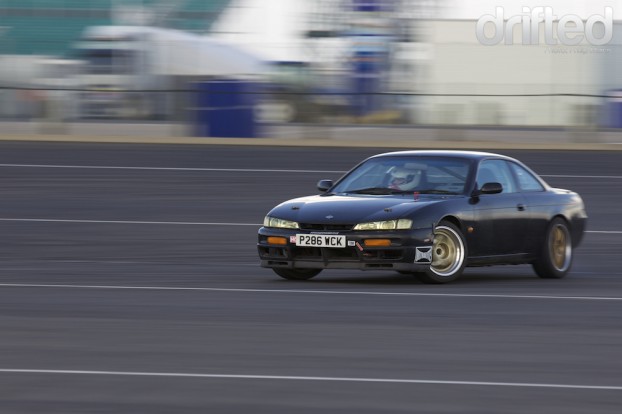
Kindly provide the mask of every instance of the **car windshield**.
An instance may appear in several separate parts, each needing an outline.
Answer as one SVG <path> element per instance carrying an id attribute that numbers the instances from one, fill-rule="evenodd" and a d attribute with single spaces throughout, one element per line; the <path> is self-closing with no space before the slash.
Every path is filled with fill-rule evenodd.
<path id="1" fill-rule="evenodd" d="M 408 194 L 416 192 L 423 194 L 455 195 L 464 193 L 469 171 L 470 162 L 466 159 L 457 158 L 422 156 L 397 156 L 393 157 L 380 157 L 367 160 L 352 171 L 332 189 L 332 193 L 343 193 L 377 195 Z"/>

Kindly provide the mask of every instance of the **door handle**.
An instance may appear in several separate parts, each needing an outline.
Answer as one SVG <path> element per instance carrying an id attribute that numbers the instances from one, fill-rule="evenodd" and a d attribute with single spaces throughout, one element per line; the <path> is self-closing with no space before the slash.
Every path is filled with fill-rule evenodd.
<path id="1" fill-rule="evenodd" d="M 517 206 L 517 210 L 520 211 L 524 211 L 526 210 L 526 206 L 523 204 L 518 204 Z"/>

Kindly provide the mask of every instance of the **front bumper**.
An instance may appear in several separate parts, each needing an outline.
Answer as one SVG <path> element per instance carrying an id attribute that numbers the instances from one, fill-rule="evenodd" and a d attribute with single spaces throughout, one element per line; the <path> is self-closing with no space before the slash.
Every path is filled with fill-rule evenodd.
<path id="1" fill-rule="evenodd" d="M 432 228 L 424 229 L 389 231 L 349 231 L 333 232 L 294 230 L 262 227 L 259 230 L 257 247 L 262 267 L 271 268 L 324 269 L 393 270 L 405 272 L 423 272 L 430 268 L 432 242 L 433 240 Z M 349 246 L 342 248 L 314 247 L 301 247 L 292 242 L 292 237 L 298 234 L 345 235 Z M 365 247 L 365 241 L 370 239 L 391 239 L 391 245 L 384 247 Z M 284 237 L 288 242 L 284 245 L 272 244 L 268 243 L 268 237 Z M 430 249 L 429 259 L 421 256 L 421 252 Z"/>

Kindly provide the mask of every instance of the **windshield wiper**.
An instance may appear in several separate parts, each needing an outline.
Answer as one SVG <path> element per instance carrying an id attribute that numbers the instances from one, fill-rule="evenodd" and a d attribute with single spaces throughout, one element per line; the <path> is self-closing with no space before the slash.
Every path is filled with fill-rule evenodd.
<path id="1" fill-rule="evenodd" d="M 377 195 L 385 195 L 408 194 L 428 194 L 451 195 L 459 195 L 459 193 L 438 189 L 410 190 L 404 190 L 394 189 L 383 187 L 372 187 L 355 190 L 345 191 L 344 193 L 362 194 Z"/>
<path id="2" fill-rule="evenodd" d="M 384 187 L 369 187 L 371 188 L 366 188 L 355 190 L 345 191 L 345 193 L 363 194 L 378 195 L 386 195 L 399 194 L 403 193 L 402 191 Z"/>
<path id="3" fill-rule="evenodd" d="M 417 193 L 422 194 L 433 194 L 452 195 L 459 195 L 459 193 L 454 192 L 445 190 L 435 189 L 424 189 L 426 190 L 421 190 L 417 191 Z"/>

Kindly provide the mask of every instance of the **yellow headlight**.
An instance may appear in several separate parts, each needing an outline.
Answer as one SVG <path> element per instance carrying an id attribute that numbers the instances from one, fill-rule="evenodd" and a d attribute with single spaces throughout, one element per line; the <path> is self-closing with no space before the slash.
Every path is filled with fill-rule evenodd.
<path id="1" fill-rule="evenodd" d="M 393 220 L 373 222 L 363 223 L 357 224 L 352 230 L 404 230 L 412 228 L 412 220 L 406 219 L 400 219 L 398 220 Z"/>
<path id="2" fill-rule="evenodd" d="M 263 223 L 264 227 L 283 228 L 294 229 L 298 229 L 299 227 L 298 223 L 293 221 L 285 220 L 268 216 L 266 216 Z"/>

